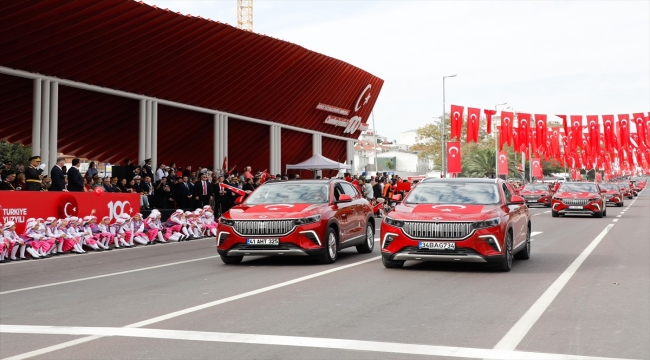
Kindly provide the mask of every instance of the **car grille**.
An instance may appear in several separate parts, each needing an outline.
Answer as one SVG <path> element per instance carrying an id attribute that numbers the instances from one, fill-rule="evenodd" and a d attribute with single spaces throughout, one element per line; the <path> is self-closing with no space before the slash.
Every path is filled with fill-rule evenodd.
<path id="1" fill-rule="evenodd" d="M 524 196 L 524 199 L 527 200 L 537 200 L 541 197 L 539 196 Z"/>
<path id="2" fill-rule="evenodd" d="M 468 237 L 473 231 L 472 223 L 450 222 L 404 222 L 403 230 L 407 235 L 414 238 L 434 239 L 462 239 Z"/>
<path id="3" fill-rule="evenodd" d="M 262 236 L 281 236 L 289 233 L 294 229 L 294 225 L 292 220 L 271 220 L 267 221 L 235 221 L 234 230 L 240 235 L 249 236 L 247 235 Z"/>
<path id="4" fill-rule="evenodd" d="M 567 205 L 586 205 L 589 203 L 589 199 L 562 199 L 562 202 Z"/>

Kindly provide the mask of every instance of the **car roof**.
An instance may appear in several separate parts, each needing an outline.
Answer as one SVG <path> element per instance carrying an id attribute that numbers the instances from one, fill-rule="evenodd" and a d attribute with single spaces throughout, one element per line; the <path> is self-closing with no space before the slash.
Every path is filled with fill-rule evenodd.
<path id="1" fill-rule="evenodd" d="M 493 184 L 497 182 L 497 179 L 489 178 L 442 178 L 428 177 L 419 182 L 422 183 L 444 182 L 453 183 L 488 183 Z"/>

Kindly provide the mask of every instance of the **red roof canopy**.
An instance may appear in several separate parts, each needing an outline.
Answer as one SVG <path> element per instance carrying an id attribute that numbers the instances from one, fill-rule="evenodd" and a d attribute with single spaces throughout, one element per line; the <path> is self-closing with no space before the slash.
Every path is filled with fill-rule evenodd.
<path id="1" fill-rule="evenodd" d="M 359 132 L 343 135 L 343 128 L 323 123 L 328 113 L 315 109 L 318 102 L 350 110 L 366 123 L 384 81 L 347 63 L 268 36 L 247 32 L 225 24 L 172 12 L 129 0 L 92 1 L 28 0 L 0 2 L 0 66 L 27 71 L 260 119 L 350 138 L 358 138 Z M 137 154 L 137 101 L 112 97 L 104 94 L 92 95 L 87 91 L 67 89 L 61 86 L 59 118 L 67 131 L 60 127 L 59 142 L 60 150 L 82 156 L 115 160 Z M 0 139 L 31 143 L 31 85 L 12 76 L 0 75 Z M 68 138 L 82 137 L 91 128 L 109 139 L 123 136 L 120 131 L 136 131 L 119 146 L 106 141 L 100 151 L 85 144 L 67 145 Z M 355 113 L 354 108 L 362 92 L 370 84 L 370 101 Z M 164 125 L 159 127 L 159 138 L 170 138 L 179 133 L 172 133 Z M 167 151 L 165 143 L 159 140 L 159 153 Z M 210 117 L 193 117 L 195 125 Z M 178 113 L 179 121 L 190 115 Z M 202 141 L 210 141 L 206 136 L 199 136 Z"/>

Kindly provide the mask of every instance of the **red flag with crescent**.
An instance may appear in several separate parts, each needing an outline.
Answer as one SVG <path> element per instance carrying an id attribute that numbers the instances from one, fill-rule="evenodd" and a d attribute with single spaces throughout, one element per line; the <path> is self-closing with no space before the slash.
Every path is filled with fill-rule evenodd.
<path id="1" fill-rule="evenodd" d="M 231 191 L 236 194 L 240 195 L 241 196 L 245 196 L 246 194 L 246 192 L 238 188 L 228 185 L 224 183 L 219 183 L 220 188 L 223 189 L 227 189 Z"/>
<path id="2" fill-rule="evenodd" d="M 451 133 L 450 138 L 460 140 L 462 131 L 463 115 L 464 107 L 455 105 L 451 105 L 451 120 L 450 118 L 451 126 Z"/>
<path id="3" fill-rule="evenodd" d="M 513 112 L 501 111 L 501 120 L 502 134 L 504 137 L 503 143 L 513 145 L 513 121 L 514 115 L 513 117 Z"/>
<path id="4" fill-rule="evenodd" d="M 461 161 L 460 142 L 447 142 L 447 173 L 461 173 L 462 171 Z"/>
<path id="5" fill-rule="evenodd" d="M 506 151 L 500 151 L 498 157 L 498 171 L 499 175 L 507 175 L 509 170 L 508 156 Z"/>
<path id="6" fill-rule="evenodd" d="M 648 130 L 645 125 L 646 119 L 646 118 L 643 113 L 634 113 L 633 116 L 637 131 L 638 136 L 639 138 L 639 142 L 647 143 L 646 140 L 646 134 Z M 638 145 L 641 146 L 641 144 Z"/>
<path id="7" fill-rule="evenodd" d="M 582 126 L 582 115 L 570 115 L 571 124 L 572 138 L 573 143 L 571 146 L 575 148 L 579 147 L 583 147 Z"/>
<path id="8" fill-rule="evenodd" d="M 567 116 L 565 115 L 555 115 L 563 120 L 562 122 L 565 135 L 566 136 L 568 136 L 569 132 L 568 130 L 567 120 Z"/>
<path id="9" fill-rule="evenodd" d="M 630 142 L 630 123 L 629 114 L 619 114 L 618 116 L 620 131 L 619 136 L 620 146 L 625 149 L 629 148 Z"/>
<path id="10" fill-rule="evenodd" d="M 468 107 L 467 126 L 466 142 L 468 143 L 472 141 L 476 143 L 478 142 L 478 137 L 480 126 L 480 109 Z"/>
<path id="11" fill-rule="evenodd" d="M 516 152 L 520 152 L 521 151 L 520 146 L 521 148 L 520 138 L 518 134 L 519 134 L 519 128 L 515 127 L 512 127 L 512 134 L 513 144 L 513 148 Z"/>
<path id="12" fill-rule="evenodd" d="M 486 115 L 487 125 L 487 134 L 491 134 L 492 129 L 492 116 L 497 112 L 494 110 L 484 109 L 485 117 Z"/>
<path id="13" fill-rule="evenodd" d="M 542 178 L 543 176 L 543 172 L 540 158 L 533 158 L 531 159 L 532 165 L 532 175 L 537 178 Z"/>
<path id="14" fill-rule="evenodd" d="M 530 142 L 531 117 L 531 114 L 519 113 L 518 116 L 519 131 L 519 135 L 520 151 L 527 153 L 529 148 Z"/>
<path id="15" fill-rule="evenodd" d="M 590 143 L 591 153 L 597 153 L 600 148 L 600 126 L 599 122 L 598 115 L 587 115 L 588 132 Z"/>
<path id="16" fill-rule="evenodd" d="M 602 181 L 602 177 L 600 172 L 596 172 L 595 180 L 599 182 Z"/>
<path id="17" fill-rule="evenodd" d="M 546 146 L 546 142 L 548 137 L 547 118 L 546 114 L 535 114 L 534 116 L 537 134 L 536 132 L 537 136 L 535 140 L 537 145 L 538 151 L 547 152 Z"/>
<path id="18" fill-rule="evenodd" d="M 615 133 L 614 122 L 614 115 L 602 115 L 603 124 L 603 128 L 605 148 L 607 152 L 612 152 L 616 146 L 615 145 L 615 138 L 614 131 Z"/>

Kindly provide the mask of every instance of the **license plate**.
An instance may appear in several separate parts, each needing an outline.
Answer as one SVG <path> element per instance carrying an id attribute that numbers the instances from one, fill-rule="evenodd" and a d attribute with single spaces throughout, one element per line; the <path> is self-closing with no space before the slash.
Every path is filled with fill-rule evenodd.
<path id="1" fill-rule="evenodd" d="M 539 201 L 535 200 L 527 200 L 528 203 L 536 203 Z"/>
<path id="2" fill-rule="evenodd" d="M 583 206 L 569 206 L 569 209 L 583 209 Z"/>
<path id="3" fill-rule="evenodd" d="M 422 249 L 445 250 L 455 250 L 455 243 L 441 242 L 419 242 L 419 248 Z"/>
<path id="4" fill-rule="evenodd" d="M 279 239 L 247 239 L 247 245 L 279 245 Z"/>

